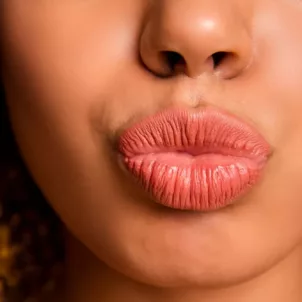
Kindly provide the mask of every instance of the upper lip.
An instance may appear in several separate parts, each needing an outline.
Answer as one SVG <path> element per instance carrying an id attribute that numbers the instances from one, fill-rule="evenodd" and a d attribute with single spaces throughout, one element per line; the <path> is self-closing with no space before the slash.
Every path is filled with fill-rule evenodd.
<path id="1" fill-rule="evenodd" d="M 169 152 L 183 152 L 193 156 L 197 156 L 208 153 L 212 153 L 250 158 L 267 158 L 271 151 L 270 145 L 256 129 L 235 116 L 213 108 L 205 108 L 195 111 L 190 111 L 181 109 L 167 110 L 145 119 L 124 131 L 119 140 L 119 150 L 124 156 L 129 158 L 145 154 Z"/>

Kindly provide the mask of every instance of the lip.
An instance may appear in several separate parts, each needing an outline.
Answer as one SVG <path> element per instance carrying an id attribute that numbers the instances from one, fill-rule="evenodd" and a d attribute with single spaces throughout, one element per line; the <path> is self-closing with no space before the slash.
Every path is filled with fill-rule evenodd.
<path id="1" fill-rule="evenodd" d="M 233 203 L 249 191 L 259 180 L 270 153 L 270 145 L 253 127 L 232 115 L 212 108 L 207 108 L 197 111 L 191 111 L 178 109 L 168 110 L 147 118 L 124 131 L 120 137 L 119 144 L 119 150 L 122 155 L 124 163 L 128 171 L 138 180 L 141 185 L 152 197 L 154 201 L 164 206 L 180 210 L 211 211 L 223 208 Z"/>

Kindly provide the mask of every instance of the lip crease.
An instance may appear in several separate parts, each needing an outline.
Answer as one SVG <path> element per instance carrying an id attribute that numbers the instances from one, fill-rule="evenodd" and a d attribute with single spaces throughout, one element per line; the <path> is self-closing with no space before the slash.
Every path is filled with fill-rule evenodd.
<path id="1" fill-rule="evenodd" d="M 145 119 L 124 131 L 119 140 L 119 150 L 122 155 L 124 163 L 127 169 L 139 182 L 144 189 L 153 197 L 154 201 L 164 206 L 180 210 L 207 211 L 217 210 L 226 207 L 249 191 L 259 180 L 271 151 L 270 145 L 257 130 L 241 120 L 230 114 L 213 108 L 205 108 L 197 111 L 191 111 L 179 109 L 172 109 L 161 112 Z"/>

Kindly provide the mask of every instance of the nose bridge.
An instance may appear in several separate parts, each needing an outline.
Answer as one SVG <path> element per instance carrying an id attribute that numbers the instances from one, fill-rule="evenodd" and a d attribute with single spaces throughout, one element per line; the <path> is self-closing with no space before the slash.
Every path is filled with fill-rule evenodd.
<path id="1" fill-rule="evenodd" d="M 239 1 L 215 0 L 157 0 L 151 10 L 147 26 L 146 34 L 143 38 L 149 41 L 142 41 L 145 48 L 150 48 L 144 50 L 151 64 L 158 65 L 163 63 L 155 62 L 161 52 L 172 52 L 177 53 L 182 57 L 186 64 L 187 73 L 193 76 L 199 75 L 205 70 L 213 69 L 215 54 L 228 54 L 228 67 L 230 71 L 231 65 L 230 58 L 232 58 L 232 68 L 237 67 L 233 70 L 244 69 L 243 65 L 247 65 L 251 54 L 250 36 L 248 32 L 248 17 L 245 10 L 241 10 L 242 6 L 235 5 Z"/>

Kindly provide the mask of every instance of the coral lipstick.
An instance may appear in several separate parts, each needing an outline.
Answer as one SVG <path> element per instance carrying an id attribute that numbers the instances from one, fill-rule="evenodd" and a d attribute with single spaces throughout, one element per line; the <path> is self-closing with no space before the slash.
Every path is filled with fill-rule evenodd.
<path id="1" fill-rule="evenodd" d="M 125 131 L 120 137 L 119 148 L 128 171 L 137 178 L 145 190 L 149 192 L 155 201 L 167 207 L 184 210 L 205 211 L 210 211 L 222 208 L 231 204 L 257 183 L 270 153 L 270 146 L 262 136 L 252 127 L 235 117 L 222 111 L 207 108 L 199 111 L 175 110 L 168 110 L 150 117 L 136 124 Z"/>

